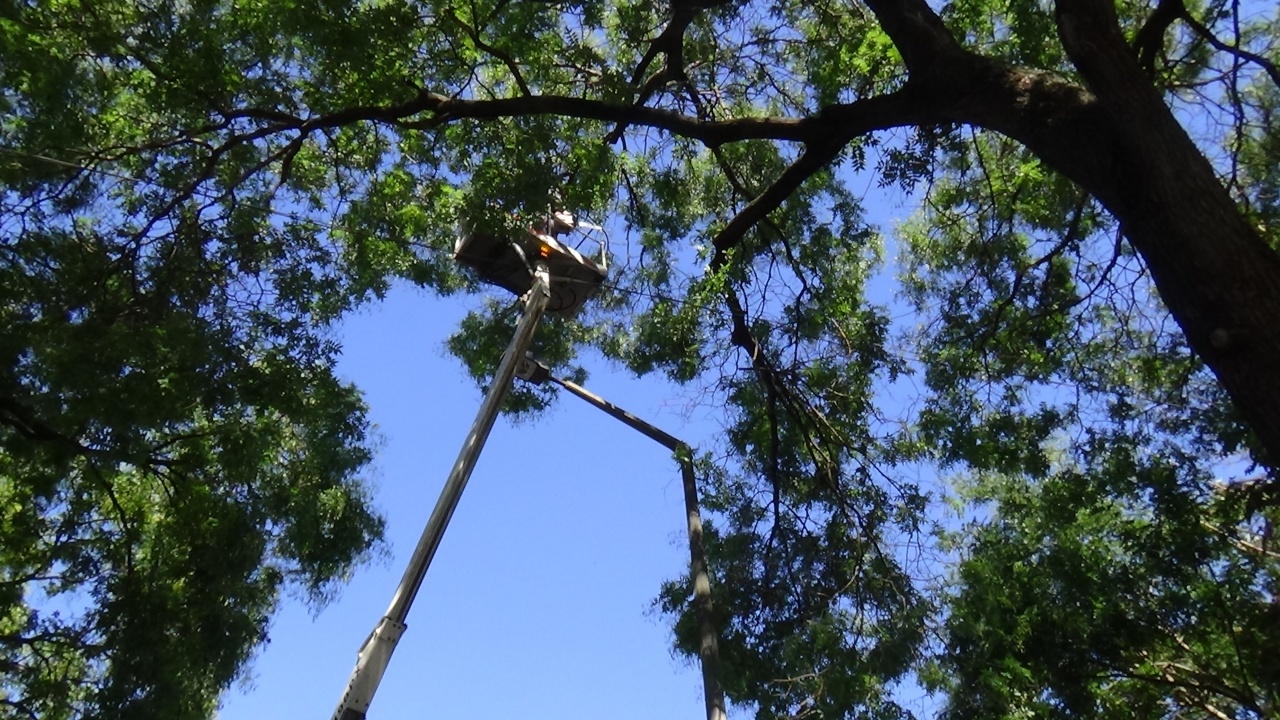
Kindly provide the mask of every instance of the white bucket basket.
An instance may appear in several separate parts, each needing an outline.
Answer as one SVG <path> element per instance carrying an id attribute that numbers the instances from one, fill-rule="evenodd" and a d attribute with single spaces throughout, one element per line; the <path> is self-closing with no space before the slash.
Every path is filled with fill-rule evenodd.
<path id="1" fill-rule="evenodd" d="M 546 311 L 570 317 L 576 314 L 587 300 L 597 292 L 607 275 L 607 237 L 601 227 L 580 222 L 569 212 L 549 212 L 547 217 L 511 237 L 502 237 L 478 231 L 465 231 L 455 245 L 455 259 L 473 269 L 481 280 L 504 288 L 519 296 L 524 295 L 532 285 L 532 275 L 536 262 L 546 263 L 550 277 L 550 299 Z M 598 253 L 598 261 L 582 253 L 584 249 Z"/>

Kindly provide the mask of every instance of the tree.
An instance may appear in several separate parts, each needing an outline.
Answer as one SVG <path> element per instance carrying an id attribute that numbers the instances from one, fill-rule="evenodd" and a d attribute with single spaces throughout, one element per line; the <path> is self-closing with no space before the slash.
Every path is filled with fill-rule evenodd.
<path id="1" fill-rule="evenodd" d="M 1033 487 L 991 475 L 974 484 L 973 493 L 998 503 L 997 520 L 967 530 L 974 550 L 958 569 L 961 582 L 949 604 L 947 662 L 951 684 L 949 717 L 1008 717 L 1016 715 L 1151 718 L 1176 713 L 1188 718 L 1274 717 L 1280 700 L 1275 664 L 1269 657 L 1278 639 L 1274 598 L 1277 576 L 1275 556 L 1258 532 L 1240 533 L 1240 505 L 1218 496 L 1176 456 L 1137 457 L 1127 438 L 1109 437 L 1108 465 L 1064 468 Z"/>
<path id="2" fill-rule="evenodd" d="M 357 293 L 358 282 L 338 277 L 324 247 L 303 226 L 260 228 L 266 214 L 242 197 L 223 202 L 200 192 L 174 203 L 149 186 L 120 180 L 144 161 L 120 149 L 111 176 L 63 164 L 36 157 L 61 146 L 110 148 L 147 129 L 139 112 L 180 113 L 181 108 L 150 102 L 135 77 L 104 79 L 91 59 L 106 37 L 94 34 L 93 7 L 82 18 L 66 5 L 7 6 L 0 17 L 4 93 L 0 268 L 0 718 L 206 718 L 264 637 L 271 614 L 287 590 L 321 603 L 382 538 L 382 519 L 372 511 L 363 474 L 373 448 L 358 391 L 333 376 L 336 345 L 326 329 L 338 305 Z M 207 214 L 212 205 L 227 210 L 217 221 Z"/>
<path id="3" fill-rule="evenodd" d="M 603 296 L 577 321 L 548 324 L 539 340 L 545 359 L 565 366 L 587 345 L 639 373 L 658 371 L 705 388 L 728 414 L 706 500 L 717 521 L 707 529 L 721 615 L 726 690 L 763 717 L 909 715 L 893 688 L 913 677 L 947 694 L 949 713 L 1088 714 L 1122 706 L 1154 714 L 1263 715 L 1274 711 L 1275 674 L 1247 668 L 1268 644 L 1276 562 L 1266 540 L 1277 507 L 1276 458 L 1280 456 L 1280 296 L 1276 20 L 1247 2 L 956 0 L 936 9 L 922 0 L 841 2 L 492 2 L 144 3 L 117 1 L 7 4 L 2 22 L 7 284 L 17 298 L 6 381 L 16 404 L 3 415 L 11 454 L 66 453 L 4 476 L 17 493 L 44 482 L 64 493 L 30 516 L 35 524 L 75 506 L 74 494 L 159 474 L 184 441 L 205 447 L 190 467 L 274 473 L 279 452 L 312 468 L 340 511 L 302 546 L 328 552 L 312 584 L 343 573 L 377 528 L 352 482 L 365 442 L 354 396 L 331 381 L 325 324 L 401 276 L 446 293 L 470 286 L 448 258 L 456 223 L 509 231 L 550 206 L 619 219 L 633 245 Z M 873 176 L 923 207 L 896 235 L 913 328 L 877 293 L 883 248 L 855 193 Z M 962 476 L 959 503 L 984 503 L 935 559 L 956 561 L 950 574 L 916 558 L 935 513 L 918 468 L 937 464 Z M 71 352 L 86 322 L 104 334 L 158 328 L 154 347 L 85 359 Z M 451 343 L 480 379 L 492 368 L 500 305 Z M 138 686 L 123 652 L 84 666 L 108 688 Z M 659 598 L 688 650 L 688 586 L 677 580 Z M 245 578 L 273 567 L 269 559 L 284 513 L 258 522 L 266 553 L 244 558 Z M 35 698 L 54 673 L 20 661 L 5 681 Z M 201 434 L 229 422 L 259 443 L 251 453 Z M 94 511 L 118 519 L 162 507 L 138 497 Z M 1071 653 L 1098 638 L 1099 617 L 1118 628 L 1096 655 Z M 246 512 L 264 493 L 226 491 L 227 512 Z M 209 684 L 210 694 L 243 663 L 250 637 Z M 1182 620 L 1208 611 L 1222 622 L 1191 634 Z M 1025 628 L 1059 629 L 1058 641 L 1031 646 Z M 112 520 L 103 535 L 153 537 Z M 551 396 L 522 395 L 512 409 L 540 408 Z M 13 588 L 41 581 L 14 570 Z M 92 346 L 127 348 L 109 336 Z"/>

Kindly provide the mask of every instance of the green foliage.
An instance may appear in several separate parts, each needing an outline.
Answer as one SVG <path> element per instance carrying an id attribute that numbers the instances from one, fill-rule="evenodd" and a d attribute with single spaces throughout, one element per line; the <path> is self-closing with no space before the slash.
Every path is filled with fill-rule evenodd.
<path id="1" fill-rule="evenodd" d="M 447 340 L 448 351 L 464 362 L 470 375 L 482 384 L 495 375 L 498 365 L 511 340 L 512 330 L 523 312 L 519 304 L 489 302 L 484 313 L 471 311 L 463 320 L 458 331 Z M 582 342 L 581 328 L 560 318 L 552 316 L 545 319 L 529 348 L 528 354 L 555 369 L 556 376 L 578 383 L 586 382 L 586 372 L 580 367 L 566 367 L 575 357 L 577 346 Z M 504 399 L 502 410 L 516 418 L 530 417 L 547 408 L 558 395 L 558 387 L 548 383 L 538 385 L 516 383 Z"/>
<path id="2" fill-rule="evenodd" d="M 9 255 L 3 272 L 8 293 L 0 349 L 4 357 L 0 467 L 0 503 L 7 518 L 2 527 L 4 644 L 6 701 L 17 712 L 53 718 L 102 713 L 123 717 L 205 717 L 264 635 L 282 588 L 294 587 L 321 603 L 381 537 L 382 521 L 370 510 L 361 472 L 371 457 L 363 405 L 354 389 L 338 382 L 331 373 L 337 346 L 287 309 L 290 298 L 273 305 L 254 298 L 243 285 L 253 277 L 227 271 L 213 244 L 181 233 L 143 246 L 109 241 L 85 218 L 71 231 L 28 232 Z"/>
<path id="3" fill-rule="evenodd" d="M 577 319 L 548 318 L 533 351 L 559 373 L 583 380 L 577 358 L 591 350 L 639 375 L 661 372 L 724 407 L 724 429 L 702 467 L 725 685 L 731 700 L 765 718 L 911 718 L 902 688 L 923 683 L 949 716 L 1259 717 L 1276 714 L 1275 553 L 1267 544 L 1276 509 L 1254 463 L 1260 446 L 1156 297 L 1148 267 L 1094 192 L 1059 175 L 1029 142 L 1096 110 L 1063 46 L 1062 2 L 959 0 L 943 4 L 932 26 L 927 3 L 385 0 L 374 2 L 22 2 L 0 2 L 0 637 L 0 716 L 207 717 L 261 640 L 281 593 L 291 588 L 322 602 L 376 545 L 382 529 L 362 474 L 373 450 L 358 391 L 334 379 L 333 321 L 404 279 L 442 295 L 483 290 L 450 257 L 459 227 L 522 233 L 530 217 L 558 207 L 610 225 L 610 280 Z M 1276 247 L 1280 210 L 1274 17 L 1223 1 L 1191 2 L 1165 27 L 1146 2 L 1115 2 L 1121 35 L 1259 235 Z M 1008 72 L 1005 95 L 1041 83 L 1090 112 L 1018 106 L 1035 132 L 1002 136 L 932 111 L 991 102 L 974 87 L 932 87 L 922 101 L 916 68 L 947 32 L 986 74 Z M 481 387 L 490 381 L 520 308 L 508 298 L 471 313 L 447 345 Z M 864 215 L 862 192 L 897 187 L 916 212 L 887 241 Z M 699 645 L 687 582 L 669 583 L 658 599 L 685 654 Z M 504 409 L 531 418 L 555 399 L 553 388 L 518 388 Z M 941 519 L 940 467 L 955 473 L 962 527 Z"/>
<path id="4" fill-rule="evenodd" d="M 1163 717 L 1172 709 L 1189 717 L 1268 717 L 1280 689 L 1260 651 L 1276 640 L 1268 615 L 1280 566 L 1264 541 L 1272 512 L 1231 499 L 1237 491 L 1218 478 L 1248 466 L 1239 453 L 1250 441 L 1199 362 L 1185 351 L 1182 338 L 1168 329 L 1132 254 L 1107 231 L 1106 221 L 1068 185 L 1054 182 L 1013 143 L 979 135 L 966 155 L 956 157 L 929 189 L 929 211 L 904 228 L 911 260 L 906 286 L 921 311 L 937 308 L 933 323 L 918 330 L 929 395 L 903 448 L 966 469 L 956 502 L 968 509 L 966 525 L 944 533 L 946 546 L 959 561 L 940 600 L 946 608 L 943 652 L 933 680 L 948 695 L 946 717 Z"/>
<path id="5" fill-rule="evenodd" d="M 1071 716 L 1144 718 L 1162 716 L 1171 702 L 1189 717 L 1268 717 L 1280 692 L 1279 680 L 1267 655 L 1278 639 L 1272 600 L 1280 568 L 1258 540 L 1258 523 L 1246 521 L 1220 491 L 1206 491 L 1205 479 L 1188 471 L 1189 463 L 1174 454 L 1138 457 L 1131 437 L 1098 436 L 1078 456 L 1096 458 L 1089 466 L 1068 462 L 1044 480 L 1032 483 L 1009 476 L 984 476 L 965 489 L 966 497 L 993 503 L 993 520 L 971 525 L 955 534 L 969 549 L 957 572 L 957 584 L 949 603 L 947 664 L 953 674 L 949 717 Z M 1087 452 L 1102 444 L 1107 452 Z"/>

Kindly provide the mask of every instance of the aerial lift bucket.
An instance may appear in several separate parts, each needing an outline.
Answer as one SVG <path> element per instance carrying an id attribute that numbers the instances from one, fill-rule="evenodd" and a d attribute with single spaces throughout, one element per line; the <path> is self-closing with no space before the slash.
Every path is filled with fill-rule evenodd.
<path id="1" fill-rule="evenodd" d="M 576 315 L 586 301 L 596 293 L 607 276 L 607 246 L 603 232 L 599 227 L 579 222 L 569 212 L 556 212 L 509 238 L 476 230 L 465 231 L 455 245 L 454 257 L 460 262 L 472 268 L 482 281 L 502 287 L 522 297 L 533 284 L 533 268 L 538 261 L 546 264 L 551 278 L 550 297 L 546 311 L 569 317 Z M 581 252 L 581 245 L 593 241 L 599 244 L 599 262 Z M 577 247 L 570 244 L 569 238 L 577 237 Z"/>

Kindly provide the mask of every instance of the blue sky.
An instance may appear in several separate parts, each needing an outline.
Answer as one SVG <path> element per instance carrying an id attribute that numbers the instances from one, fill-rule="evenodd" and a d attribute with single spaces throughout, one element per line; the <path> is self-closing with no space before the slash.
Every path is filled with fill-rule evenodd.
<path id="1" fill-rule="evenodd" d="M 498 419 L 410 614 L 408 625 L 368 714 L 371 720 L 435 717 L 550 719 L 609 715 L 615 720 L 704 717 L 700 677 L 696 666 L 672 655 L 669 625 L 649 607 L 662 582 L 687 572 L 688 556 L 679 468 L 665 448 L 573 396 L 564 393 L 544 416 L 518 424 Z M 254 664 L 250 683 L 227 693 L 219 720 L 255 720 L 269 715 L 329 719 L 346 684 L 361 644 L 382 616 L 480 404 L 482 393 L 443 345 L 469 307 L 480 307 L 481 296 L 438 298 L 407 286 L 345 320 L 340 373 L 362 389 L 383 442 L 376 459 L 375 503 L 387 517 L 391 558 L 360 570 L 336 601 L 315 617 L 300 601 L 287 601 L 271 629 L 271 641 Z M 587 388 L 700 449 L 711 449 L 723 413 L 694 389 L 676 387 L 655 374 L 639 380 L 618 366 L 586 358 Z M 911 201 L 892 191 L 868 197 L 867 219 L 887 232 L 915 208 Z M 887 265 L 868 287 L 872 298 L 893 305 L 894 244 L 887 242 Z M 851 175 L 851 187 L 871 190 L 873 178 Z M 902 698 L 916 705 L 920 692 L 910 686 Z"/>
<path id="2" fill-rule="evenodd" d="M 697 669 L 671 654 L 669 626 L 649 609 L 662 581 L 685 572 L 687 560 L 679 469 L 663 447 L 565 393 L 552 411 L 530 423 L 498 421 L 427 576 L 368 717 L 378 720 L 436 717 L 539 719 L 609 715 L 615 718 L 700 717 L 703 711 Z M 328 718 L 333 711 L 365 637 L 381 617 L 479 405 L 481 395 L 458 361 L 446 355 L 442 345 L 472 300 L 440 299 L 403 287 L 344 323 L 341 374 L 362 387 L 383 443 L 376 461 L 376 505 L 387 515 L 392 557 L 360 570 L 338 599 L 314 617 L 298 600 L 288 601 L 271 628 L 271 642 L 255 662 L 250 683 L 229 693 L 218 716 L 223 720 L 247 720 L 270 716 Z M 694 444 L 716 429 L 710 409 L 693 407 L 685 392 L 652 377 L 639 381 L 623 371 L 589 363 L 588 388 Z"/>

